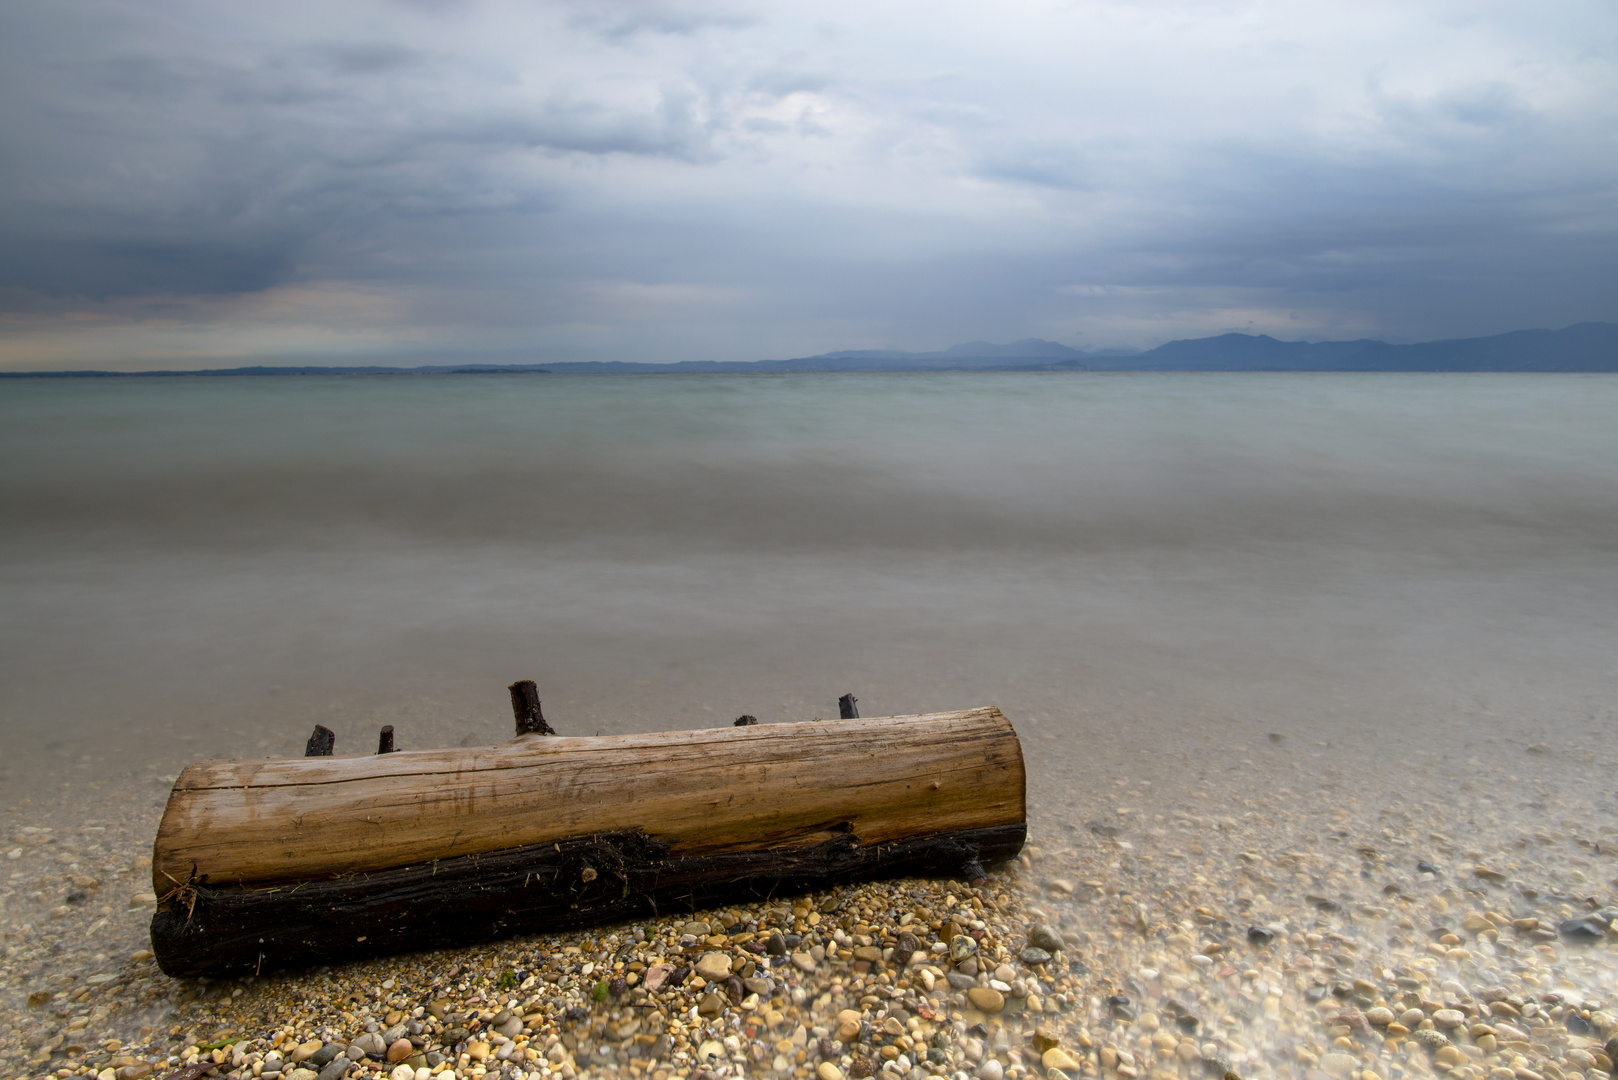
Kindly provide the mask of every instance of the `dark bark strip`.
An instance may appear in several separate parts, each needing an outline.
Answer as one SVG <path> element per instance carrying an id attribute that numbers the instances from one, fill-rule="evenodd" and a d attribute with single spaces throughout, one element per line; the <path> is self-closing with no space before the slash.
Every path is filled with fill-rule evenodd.
<path id="1" fill-rule="evenodd" d="M 199 881 L 162 899 L 151 923 L 152 948 L 163 971 L 173 977 L 217 976 L 333 962 L 351 958 L 444 947 L 524 933 L 538 933 L 772 896 L 787 896 L 840 883 L 905 876 L 956 877 L 1014 857 L 1022 847 L 1027 828 L 1020 824 L 922 836 L 862 847 L 852 834 L 811 846 L 693 856 L 668 856 L 666 846 L 637 831 L 584 837 L 377 872 L 274 887 L 214 887 Z"/>

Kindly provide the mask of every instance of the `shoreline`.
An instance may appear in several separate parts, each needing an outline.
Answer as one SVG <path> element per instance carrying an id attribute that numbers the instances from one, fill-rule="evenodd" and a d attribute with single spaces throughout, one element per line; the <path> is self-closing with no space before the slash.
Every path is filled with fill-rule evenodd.
<path id="1" fill-rule="evenodd" d="M 350 1065 L 348 1076 L 397 1077 L 405 1060 L 440 1077 L 794 1077 L 858 1076 L 1050 1077 L 1049 1069 L 1097 1080 L 1200 1080 L 1229 1070 L 1246 1080 L 1392 1080 L 1443 1075 L 1465 1080 L 1600 1080 L 1612 1064 L 1602 1046 L 1614 1033 L 1615 935 L 1597 928 L 1586 945 L 1563 940 L 1558 925 L 1612 910 L 1618 831 L 1592 814 L 1594 786 L 1543 745 L 1409 786 L 1418 769 L 1389 767 L 1353 792 L 1278 784 L 1316 750 L 1274 742 L 1223 751 L 1253 765 L 1167 791 L 1144 778 L 1067 789 L 1048 773 L 1031 793 L 1030 840 L 1018 862 L 992 873 L 984 887 L 906 879 L 665 918 L 620 926 L 247 979 L 169 980 L 156 971 L 139 937 L 151 910 L 141 871 L 142 814 L 98 818 L 46 833 L 10 823 L 4 967 L 11 994 L 0 1030 L 0 1075 L 140 1080 L 185 1069 L 191 1047 L 231 1047 L 218 1074 L 248 1080 L 278 1051 L 292 1080 L 292 1054 L 391 1034 L 397 1058 Z M 894 957 L 906 933 L 915 935 L 916 958 L 901 968 Z M 1057 949 L 1019 959 L 1032 930 Z M 771 933 L 804 935 L 779 955 L 770 951 Z M 717 972 L 715 953 L 733 961 L 739 987 Z"/>

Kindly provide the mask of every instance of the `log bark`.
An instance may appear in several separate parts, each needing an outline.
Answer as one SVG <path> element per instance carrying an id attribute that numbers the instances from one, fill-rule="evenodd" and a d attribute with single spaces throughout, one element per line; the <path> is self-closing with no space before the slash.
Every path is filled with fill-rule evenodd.
<path id="1" fill-rule="evenodd" d="M 396 752 L 393 725 L 385 725 L 380 729 L 377 754 L 382 754 Z"/>
<path id="2" fill-rule="evenodd" d="M 971 876 L 976 859 L 994 864 L 1017 855 L 1026 831 L 1019 825 L 910 838 L 865 848 L 849 835 L 808 847 L 679 857 L 641 832 L 610 834 L 278 888 L 195 888 L 187 903 L 169 903 L 154 916 L 151 933 L 156 958 L 166 975 L 184 977 L 261 973 L 277 968 L 331 963 L 357 957 L 457 945 L 523 933 L 549 933 L 600 922 L 694 911 L 709 904 L 740 903 L 877 877 L 916 876 Z"/>
<path id="3" fill-rule="evenodd" d="M 177 779 L 154 844 L 152 880 L 161 899 L 152 925 L 154 952 L 170 974 L 256 969 L 586 923 L 633 913 L 897 873 L 955 874 L 1016 855 L 1025 831 L 1025 778 L 1020 743 L 999 709 L 982 709 L 845 723 L 814 722 L 591 738 L 522 736 L 500 747 L 191 765 Z M 249 966 L 243 944 L 261 939 Z"/>

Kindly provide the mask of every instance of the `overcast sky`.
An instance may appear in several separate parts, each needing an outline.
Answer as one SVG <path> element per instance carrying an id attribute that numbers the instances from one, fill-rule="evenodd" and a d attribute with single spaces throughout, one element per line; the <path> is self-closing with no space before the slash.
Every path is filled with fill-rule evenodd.
<path id="1" fill-rule="evenodd" d="M 934 349 L 973 339 L 1047 338 L 1078 347 L 1140 345 L 1234 330 L 1310 339 L 1373 336 L 1404 342 L 1618 318 L 1618 7 L 1613 0 L 1041 3 L 859 2 L 303 3 L 15 0 L 0 7 L 0 368 L 188 367 L 246 363 L 755 359 L 855 348 Z"/>

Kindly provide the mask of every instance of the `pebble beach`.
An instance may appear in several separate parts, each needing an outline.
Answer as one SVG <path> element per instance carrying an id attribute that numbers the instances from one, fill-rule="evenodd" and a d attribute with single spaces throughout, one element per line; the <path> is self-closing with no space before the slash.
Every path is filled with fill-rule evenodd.
<path id="1" fill-rule="evenodd" d="M 1617 830 L 1599 776 L 1599 730 L 1554 746 L 1506 737 L 1452 767 L 1432 768 L 1414 756 L 1372 770 L 1376 748 L 1275 732 L 1197 751 L 1203 778 L 1187 784 L 1127 775 L 1129 740 L 1104 743 L 1085 784 L 1050 772 L 1030 753 L 1030 839 L 1020 858 L 977 881 L 892 880 L 576 932 L 240 979 L 170 980 L 157 970 L 143 936 L 152 908 L 148 851 L 158 812 L 146 791 L 137 808 L 50 826 L 25 824 L 36 806 L 10 807 L 6 824 L 0 1075 L 131 1080 L 154 1076 L 353 1080 L 791 1077 L 1013 1078 L 1391 1080 L 1447 1074 L 1459 1080 L 1595 1080 L 1613 1069 L 1605 1041 L 1618 1031 Z M 1365 781 L 1343 786 L 1333 769 L 1365 759 Z"/>

